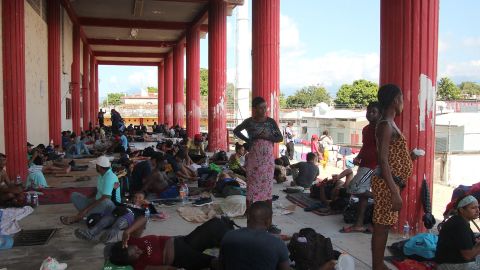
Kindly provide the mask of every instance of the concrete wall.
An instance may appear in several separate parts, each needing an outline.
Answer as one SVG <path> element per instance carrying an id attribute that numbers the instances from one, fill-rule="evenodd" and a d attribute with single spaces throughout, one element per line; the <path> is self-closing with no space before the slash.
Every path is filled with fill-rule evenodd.
<path id="1" fill-rule="evenodd" d="M 435 154 L 434 179 L 435 181 L 452 186 L 465 185 L 471 185 L 480 182 L 480 176 L 477 172 L 476 174 L 474 169 L 478 164 L 478 160 L 480 160 L 480 152 L 474 153 L 464 153 L 442 154 Z"/>
<path id="2" fill-rule="evenodd" d="M 145 99 L 139 98 L 137 99 L 133 98 L 129 98 L 123 100 L 125 104 L 130 105 L 134 104 L 137 105 L 157 105 L 158 103 L 158 99 L 154 98 L 150 99 Z"/>
<path id="3" fill-rule="evenodd" d="M 0 33 L 0 153 L 5 153 L 4 131 L 4 121 L 3 114 L 4 110 L 3 101 L 3 53 L 1 53 L 3 50 L 3 34 L 1 30 Z M 2 1 L 0 1 L 0 14 L 1 16 L 2 12 Z M 2 27 L 2 23 L 3 21 L 0 16 L 0 30 Z"/>
<path id="4" fill-rule="evenodd" d="M 35 145 L 42 143 L 46 144 L 49 142 L 48 115 L 48 31 L 47 25 L 28 3 L 25 3 L 25 66 L 26 98 L 27 140 Z"/>
<path id="5" fill-rule="evenodd" d="M 66 98 L 71 98 L 71 94 L 69 92 L 69 84 L 71 80 L 71 65 L 73 60 L 72 47 L 72 33 L 73 25 L 68 15 L 62 7 L 63 27 L 62 31 L 61 43 L 62 59 L 61 57 L 62 65 L 61 87 L 62 107 L 62 130 L 72 130 L 72 119 L 66 119 Z"/>

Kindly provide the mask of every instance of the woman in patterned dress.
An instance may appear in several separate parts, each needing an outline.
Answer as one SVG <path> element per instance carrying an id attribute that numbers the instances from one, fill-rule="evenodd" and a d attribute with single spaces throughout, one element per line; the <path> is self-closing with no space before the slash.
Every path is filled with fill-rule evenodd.
<path id="1" fill-rule="evenodd" d="M 274 161 L 273 150 L 274 144 L 282 141 L 283 137 L 275 120 L 267 116 L 267 105 L 265 101 L 262 97 L 255 97 L 252 101 L 252 117 L 248 118 L 235 128 L 233 132 L 235 136 L 245 141 L 249 146 L 250 151 L 246 160 L 245 164 L 247 180 L 247 207 L 257 201 L 266 201 L 271 204 L 274 173 Z M 241 133 L 246 130 L 248 137 Z"/>
<path id="2" fill-rule="evenodd" d="M 388 84 L 383 86 L 379 89 L 378 96 L 378 101 L 382 110 L 382 118 L 378 121 L 376 129 L 376 135 L 379 170 L 376 175 L 372 175 L 372 192 L 375 200 L 373 219 L 372 252 L 372 266 L 374 270 L 389 270 L 384 263 L 384 253 L 389 231 L 392 225 L 396 224 L 398 220 L 398 213 L 401 209 L 402 205 L 401 191 L 398 184 L 402 181 L 404 185 L 412 173 L 413 164 L 412 161 L 418 157 L 411 153 L 408 149 L 406 140 L 402 133 L 395 123 L 394 118 L 402 113 L 403 107 L 403 94 L 398 86 L 392 84 Z"/>

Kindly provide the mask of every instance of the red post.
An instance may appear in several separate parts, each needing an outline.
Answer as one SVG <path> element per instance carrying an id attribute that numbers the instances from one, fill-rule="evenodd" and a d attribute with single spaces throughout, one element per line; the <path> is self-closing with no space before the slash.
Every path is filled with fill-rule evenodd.
<path id="1" fill-rule="evenodd" d="M 60 27 L 61 23 L 60 18 L 60 0 L 47 1 L 47 6 L 48 10 L 47 14 L 48 30 L 48 98 L 49 120 L 49 138 L 54 141 L 55 146 L 61 144 L 61 80 L 60 76 L 61 72 L 60 63 L 61 51 L 60 44 Z"/>
<path id="2" fill-rule="evenodd" d="M 200 132 L 200 118 L 201 114 L 200 107 L 200 34 L 198 29 L 188 29 L 186 37 L 187 42 L 186 65 L 187 65 L 186 72 L 186 103 L 187 107 L 186 114 L 187 124 L 186 126 L 188 137 L 192 138 Z"/>
<path id="3" fill-rule="evenodd" d="M 89 129 L 90 117 L 89 94 L 90 90 L 88 86 L 89 78 L 89 50 L 88 45 L 84 44 L 83 49 L 83 70 L 82 85 L 82 89 L 83 121 L 83 130 L 87 130 Z"/>
<path id="4" fill-rule="evenodd" d="M 164 62 L 163 62 L 159 64 L 158 69 L 158 121 L 157 119 L 158 124 L 160 124 L 164 122 L 165 116 L 165 105 L 164 107 L 165 99 L 165 90 L 164 92 L 165 87 L 164 80 L 165 82 L 164 72 L 165 74 Z"/>
<path id="5" fill-rule="evenodd" d="M 73 61 L 71 67 L 71 79 L 72 93 L 71 91 L 72 99 L 72 125 L 73 131 L 77 134 L 79 134 L 81 130 L 80 125 L 80 83 L 79 85 L 80 79 L 80 29 L 79 25 L 73 25 L 73 42 L 72 40 L 73 47 L 72 49 L 73 53 Z"/>
<path id="6" fill-rule="evenodd" d="M 93 127 L 97 126 L 97 112 L 98 108 L 95 105 L 95 95 L 96 91 L 95 86 L 95 79 L 96 81 L 95 74 L 95 60 L 93 54 L 91 54 L 90 57 L 90 96 L 89 100 L 90 106 L 90 111 L 91 115 L 90 116 Z"/>
<path id="7" fill-rule="evenodd" d="M 173 76 L 173 101 L 174 107 L 173 120 L 174 124 L 183 127 L 184 125 L 185 104 L 184 99 L 184 46 L 183 41 L 173 48 L 173 65 L 174 71 Z"/>
<path id="8" fill-rule="evenodd" d="M 99 108 L 99 86 L 98 88 L 99 83 L 98 68 L 98 64 L 96 59 L 95 61 L 95 76 L 94 74 L 95 82 L 94 80 L 95 84 L 94 89 L 95 89 L 94 94 L 94 105 L 97 111 Z"/>
<path id="9" fill-rule="evenodd" d="M 165 60 L 164 88 L 165 92 L 164 96 L 165 98 L 164 108 L 165 118 L 165 124 L 169 127 L 173 125 L 173 59 L 172 54 L 169 54 L 169 55 Z"/>
<path id="10" fill-rule="evenodd" d="M 252 5 L 252 97 L 260 96 L 266 100 L 269 111 L 269 116 L 278 122 L 279 112 L 279 75 L 280 21 L 280 0 L 253 0 Z M 274 150 L 275 157 L 279 156 L 278 144 L 276 144 Z"/>
<path id="11" fill-rule="evenodd" d="M 26 119 L 26 99 L 25 76 L 25 39 L 24 10 L 24 0 L 2 0 L 2 14 L 3 72 L 3 94 L 4 116 L 4 139 L 6 154 L 8 156 L 7 171 L 11 178 L 15 178 L 16 175 L 20 175 L 24 180 L 27 174 L 26 145 L 27 140 Z"/>
<path id="12" fill-rule="evenodd" d="M 210 0 L 208 16 L 209 23 L 208 48 L 208 85 L 209 89 L 208 102 L 208 145 L 209 151 L 220 150 L 227 150 L 227 146 L 225 138 L 226 134 L 226 114 L 225 103 L 226 81 L 226 27 L 227 5 L 223 0 Z"/>
<path id="13" fill-rule="evenodd" d="M 402 89 L 404 97 L 404 107 L 402 115 L 396 120 L 406 138 L 411 149 L 417 147 L 425 150 L 426 155 L 414 163 L 413 176 L 409 179 L 407 188 L 402 192 L 403 205 L 396 231 L 400 231 L 407 220 L 415 233 L 424 230 L 422 219 L 423 212 L 420 194 L 424 173 L 432 191 L 435 132 L 435 93 L 437 70 L 439 1 L 435 0 L 416 1 L 412 0 L 381 0 L 381 35 L 380 58 L 380 84 L 392 83 L 398 85 Z"/>

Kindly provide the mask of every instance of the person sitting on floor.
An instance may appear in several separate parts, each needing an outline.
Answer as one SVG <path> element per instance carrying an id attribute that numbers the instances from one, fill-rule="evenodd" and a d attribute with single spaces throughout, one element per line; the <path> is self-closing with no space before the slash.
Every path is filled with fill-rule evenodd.
<path id="1" fill-rule="evenodd" d="M 477 269 L 478 266 L 475 261 L 475 257 L 480 256 L 480 241 L 474 235 L 473 231 L 471 230 L 469 222 L 479 218 L 479 208 L 478 201 L 471 195 L 459 197 L 456 204 L 456 213 L 451 217 L 441 226 L 436 250 L 435 259 L 438 265 L 437 269 L 442 270 L 473 269 Z"/>
<path id="2" fill-rule="evenodd" d="M 275 179 L 277 183 L 282 183 L 286 181 L 287 180 L 286 173 L 287 171 L 282 159 L 280 158 L 276 158 L 278 159 L 275 159 L 274 179 Z"/>
<path id="3" fill-rule="evenodd" d="M 338 174 L 333 174 L 331 179 L 325 179 L 321 181 L 317 181 L 310 189 L 310 197 L 320 200 L 320 203 L 316 203 L 304 209 L 306 211 L 313 211 L 322 208 L 326 208 L 329 204 L 332 208 L 331 202 L 334 202 L 341 197 L 343 198 L 349 196 L 346 192 L 346 188 L 349 184 L 353 176 L 353 172 L 351 169 L 347 169 Z M 347 179 L 344 181 L 341 179 L 345 177 Z"/>
<path id="4" fill-rule="evenodd" d="M 205 149 L 203 141 L 203 137 L 199 134 L 195 134 L 194 136 L 193 143 L 192 140 L 188 140 L 187 146 L 188 152 L 188 154 L 191 160 L 195 163 L 199 164 L 204 162 L 206 156 Z"/>
<path id="5" fill-rule="evenodd" d="M 33 161 L 33 164 L 29 167 L 28 172 L 29 172 L 26 183 L 26 188 L 29 189 L 39 189 L 48 187 L 48 186 L 47 182 L 43 173 L 44 163 L 43 156 L 37 154 Z"/>
<path id="6" fill-rule="evenodd" d="M 153 205 L 145 199 L 145 194 L 142 192 L 135 192 L 133 200 L 133 204 L 125 204 L 120 202 L 114 201 L 117 206 L 113 211 L 102 216 L 100 220 L 91 228 L 79 228 L 75 230 L 75 236 L 80 239 L 91 241 L 104 230 L 108 228 L 100 237 L 99 241 L 105 243 L 116 237 L 119 231 L 124 230 L 133 225 L 134 221 L 142 217 L 148 218 L 148 215 L 158 213 Z M 117 193 L 115 188 L 113 193 Z"/>
<path id="7" fill-rule="evenodd" d="M 359 204 L 355 223 L 351 226 L 345 227 L 341 229 L 341 232 L 364 232 L 367 230 L 364 226 L 364 218 L 365 212 L 368 206 L 368 199 L 373 197 L 371 190 L 371 179 L 377 165 L 377 151 L 375 133 L 376 124 L 381 116 L 381 109 L 378 102 L 372 102 L 368 105 L 367 110 L 366 117 L 369 122 L 369 124 L 362 129 L 362 147 L 360 152 L 354 160 L 354 164 L 359 166 L 356 174 L 347 187 L 347 192 L 358 197 L 359 199 Z"/>
<path id="8" fill-rule="evenodd" d="M 319 175 L 319 169 L 317 163 L 317 155 L 311 152 L 307 154 L 307 162 L 299 162 L 290 166 L 291 169 L 298 169 L 298 174 L 293 179 L 292 186 L 300 186 L 304 188 L 309 188 Z"/>
<path id="9" fill-rule="evenodd" d="M 18 185 L 10 184 L 8 185 L 0 186 L 0 207 L 4 208 L 11 207 L 22 207 L 26 205 L 26 197 L 23 189 L 21 185 Z"/>
<path id="10" fill-rule="evenodd" d="M 136 232 L 141 232 L 146 223 L 146 219 L 139 219 L 132 226 L 125 230 L 121 241 L 105 247 L 105 257 L 113 264 L 120 266 L 132 265 L 135 270 L 154 269 L 174 269 L 183 268 L 188 270 L 207 269 L 215 265 L 216 261 L 215 257 L 202 253 L 207 249 L 218 247 L 224 236 L 227 232 L 233 229 L 233 225 L 229 222 L 218 218 L 213 218 L 199 226 L 189 234 L 185 236 L 175 236 L 177 237 L 150 235 L 138 238 L 129 236 Z M 156 266 L 159 268 L 149 268 L 149 266 Z"/>
<path id="11" fill-rule="evenodd" d="M 288 250 L 284 242 L 267 231 L 272 223 L 272 209 L 270 205 L 262 201 L 257 201 L 252 204 L 248 210 L 247 227 L 225 233 L 220 249 L 219 262 L 221 269 L 236 270 L 236 269 L 265 270 L 290 269 L 289 264 L 289 255 Z"/>
<path id="12" fill-rule="evenodd" d="M 185 150 L 182 149 L 178 151 L 178 152 L 175 156 L 175 162 L 176 160 L 178 170 L 176 171 L 176 175 L 179 180 L 188 181 L 194 181 L 198 179 L 196 172 L 197 171 L 192 171 L 192 169 L 188 166 L 186 162 L 187 158 L 187 154 L 186 154 Z"/>
<path id="13" fill-rule="evenodd" d="M 7 158 L 5 154 L 1 153 L 0 154 L 0 187 L 5 187 L 13 183 L 10 179 L 6 171 L 6 166 Z"/>
<path id="14" fill-rule="evenodd" d="M 150 174 L 144 178 L 143 186 L 141 190 L 146 193 L 154 193 L 158 195 L 164 191 L 169 185 L 171 181 L 165 172 L 165 163 L 166 161 L 164 156 L 162 153 L 154 152 L 151 157 L 152 166 L 152 170 Z"/>
<path id="15" fill-rule="evenodd" d="M 100 156 L 95 161 L 97 173 L 99 174 L 97 181 L 97 192 L 94 198 L 89 198 L 80 193 L 74 192 L 71 195 L 71 200 L 74 206 L 79 212 L 74 216 L 61 216 L 60 221 L 65 225 L 69 225 L 78 222 L 88 215 L 95 213 L 111 213 L 115 206 L 111 199 L 111 197 L 115 184 L 119 182 L 117 176 L 113 173 L 109 159 L 105 156 Z M 121 201 L 120 195 L 121 193 L 119 189 L 116 195 L 116 200 Z"/>
<path id="16" fill-rule="evenodd" d="M 235 153 L 230 156 L 228 166 L 230 170 L 239 175 L 246 177 L 246 171 L 244 167 L 244 165 L 245 159 L 244 161 L 245 149 L 243 145 L 244 144 L 239 144 L 238 141 L 235 145 Z M 242 162 L 242 158 L 243 160 L 243 165 Z"/>

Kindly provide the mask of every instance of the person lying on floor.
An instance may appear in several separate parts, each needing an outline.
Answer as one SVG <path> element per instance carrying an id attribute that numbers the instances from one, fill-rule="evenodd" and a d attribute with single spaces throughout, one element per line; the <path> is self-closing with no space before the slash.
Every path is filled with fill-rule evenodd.
<path id="1" fill-rule="evenodd" d="M 299 162 L 289 166 L 293 170 L 298 170 L 298 175 L 295 175 L 293 179 L 292 186 L 300 186 L 304 188 L 309 188 L 319 175 L 319 170 L 317 162 L 318 162 L 318 158 L 316 154 L 310 151 L 307 155 L 307 162 Z"/>
<path id="2" fill-rule="evenodd" d="M 70 172 L 72 168 L 70 164 L 66 163 L 63 161 L 53 161 L 45 162 L 46 158 L 47 159 L 41 151 L 35 147 L 32 151 L 32 158 L 30 162 L 29 163 L 29 167 L 32 167 L 34 164 L 34 160 L 39 156 L 42 160 L 42 170 L 43 174 L 65 174 Z"/>
<path id="3" fill-rule="evenodd" d="M 115 183 L 119 183 L 117 176 L 113 173 L 109 159 L 105 156 L 100 156 L 95 161 L 97 173 L 99 174 L 97 181 L 97 192 L 94 198 L 89 198 L 82 194 L 74 191 L 71 195 L 71 200 L 74 206 L 79 212 L 73 216 L 61 216 L 60 221 L 65 225 L 69 225 L 78 222 L 88 215 L 95 213 L 111 213 L 115 207 L 111 197 L 115 184 Z M 121 201 L 120 195 L 121 191 L 117 189 L 116 198 L 117 201 Z"/>
<path id="4" fill-rule="evenodd" d="M 187 161 L 187 156 L 186 151 L 182 150 L 181 148 L 175 156 L 175 162 L 176 160 L 178 170 L 176 171 L 176 175 L 179 180 L 184 181 L 194 181 L 198 180 L 198 177 L 196 171 L 192 171 L 192 169 L 188 166 Z"/>
<path id="5" fill-rule="evenodd" d="M 104 243 L 108 242 L 115 237 L 116 237 L 119 231 L 124 230 L 133 225 L 134 221 L 140 218 L 147 218 L 148 220 L 150 214 L 153 215 L 158 213 L 153 205 L 145 199 L 145 194 L 142 192 L 137 192 L 134 194 L 133 203 L 123 203 L 115 201 L 116 195 L 116 188 L 112 195 L 114 203 L 116 207 L 113 211 L 102 216 L 100 220 L 91 228 L 80 228 L 75 230 L 75 236 L 80 239 L 87 240 L 94 240 L 96 236 L 97 236 L 105 230 L 105 232 L 101 235 L 99 240 Z"/>
<path id="6" fill-rule="evenodd" d="M 330 202 L 336 201 L 339 197 L 344 196 L 349 196 L 346 193 L 346 188 L 349 184 L 353 176 L 353 172 L 351 169 L 347 169 L 338 174 L 333 174 L 331 179 L 325 179 L 312 185 L 311 190 L 310 197 L 320 200 L 320 203 L 314 204 L 304 209 L 306 211 L 311 211 L 326 207 L 330 205 L 331 206 Z M 347 179 L 344 181 L 341 179 L 345 177 Z"/>
<path id="7" fill-rule="evenodd" d="M 475 238 L 473 231 L 471 230 L 469 222 L 479 218 L 479 207 L 478 202 L 471 194 L 458 198 L 455 209 L 458 211 L 441 226 L 437 246 L 435 257 L 435 260 L 438 264 L 437 269 L 442 270 L 457 270 L 478 269 L 475 260 L 477 256 L 480 256 L 480 242 L 478 238 Z"/>
<path id="8" fill-rule="evenodd" d="M 105 247 L 105 257 L 112 263 L 119 266 L 132 265 L 135 270 L 154 269 L 168 269 L 172 270 L 182 268 L 189 270 L 203 269 L 207 269 L 216 263 L 215 257 L 202 253 L 207 249 L 219 247 L 224 235 L 229 231 L 233 229 L 232 225 L 222 219 L 217 218 L 213 218 L 199 226 L 189 234 L 185 236 L 164 236 L 150 235 L 138 238 L 132 236 L 133 232 L 137 232 L 144 228 L 146 223 L 145 219 L 140 219 L 135 222 L 133 226 L 124 231 L 122 241 Z"/>

